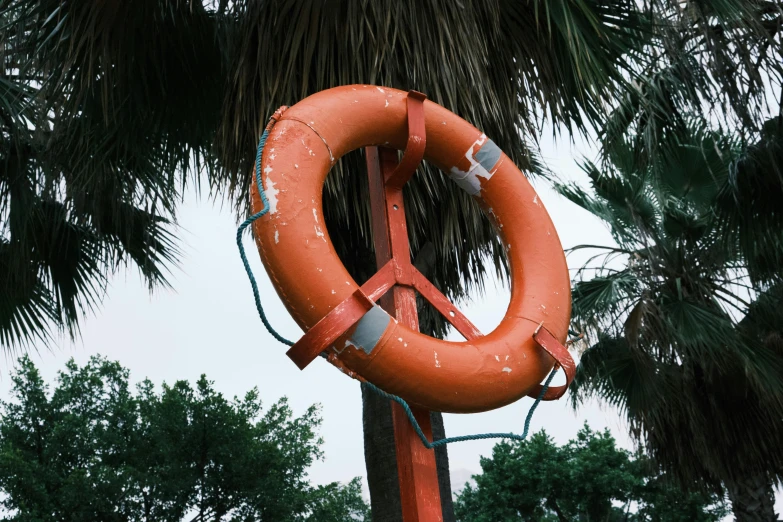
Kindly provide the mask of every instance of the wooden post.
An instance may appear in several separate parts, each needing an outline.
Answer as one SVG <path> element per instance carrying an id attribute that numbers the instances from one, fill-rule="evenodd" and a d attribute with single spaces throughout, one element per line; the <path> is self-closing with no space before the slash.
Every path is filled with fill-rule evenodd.
<path id="1" fill-rule="evenodd" d="M 413 429 L 402 407 L 392 401 L 392 410 L 403 522 L 442 522 L 443 518 L 434 450 L 425 447 Z M 394 257 L 401 267 L 400 282 L 405 283 L 407 274 L 405 268 L 410 265 L 410 255 L 405 216 L 401 189 L 388 187 L 385 181 L 398 165 L 397 150 L 367 146 L 365 150 L 368 171 L 372 224 L 377 267 L 381 267 Z M 399 284 L 380 299 L 381 306 L 401 323 L 416 331 L 419 327 L 415 291 L 412 287 Z M 412 407 L 415 416 L 425 435 L 432 441 L 430 412 L 424 409 Z"/>

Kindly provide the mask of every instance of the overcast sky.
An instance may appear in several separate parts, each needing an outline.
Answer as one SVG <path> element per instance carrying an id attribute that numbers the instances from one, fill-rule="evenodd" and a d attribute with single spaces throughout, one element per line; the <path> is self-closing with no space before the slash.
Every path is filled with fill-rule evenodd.
<path id="1" fill-rule="evenodd" d="M 134 270 L 114 279 L 102 308 L 83 322 L 81 339 L 75 343 L 65 340 L 31 355 L 49 383 L 71 356 L 81 365 L 93 354 L 101 354 L 129 368 L 133 382 L 149 377 L 156 385 L 181 379 L 194 381 L 204 372 L 215 384 L 215 388 L 231 398 L 257 386 L 266 405 L 285 395 L 298 415 L 314 402 L 322 405 L 325 460 L 314 465 L 309 474 L 314 482 L 346 481 L 366 474 L 363 453 L 360 392 L 358 382 L 351 380 L 320 359 L 302 372 L 285 356 L 286 347 L 276 342 L 266 331 L 256 313 L 250 288 L 234 243 L 236 224 L 233 210 L 188 193 L 179 217 L 184 255 L 182 265 L 171 276 L 174 290 L 158 290 L 152 296 Z M 574 413 L 564 400 L 541 404 L 530 427 L 534 432 L 544 428 L 561 444 L 571 439 L 586 421 L 595 429 L 609 428 L 622 447 L 632 448 L 623 422 L 616 412 L 593 403 Z M 553 193 L 542 181 L 535 184 L 566 248 L 582 243 L 609 244 L 612 239 L 603 225 L 587 213 Z M 524 399 L 513 405 L 483 414 L 445 416 L 446 431 L 449 436 L 485 432 L 521 432 L 525 415 L 533 400 Z M 586 179 L 575 163 L 584 156 L 592 157 L 595 153 L 579 141 L 575 144 L 548 139 L 542 144 L 545 163 L 564 179 Z M 267 315 L 285 337 L 295 339 L 302 334 L 279 301 L 266 276 L 249 236 L 245 243 L 260 286 Z M 461 307 L 468 317 L 486 334 L 498 324 L 508 305 L 508 290 L 488 284 L 487 295 Z M 449 455 L 455 488 L 480 470 L 479 457 L 490 453 L 495 441 L 473 441 L 449 445 Z M 6 401 L 10 384 L 9 369 L 14 359 L 6 355 L 0 376 L 0 398 Z M 783 497 L 778 495 L 777 512 L 783 512 Z M 574 269 L 581 260 L 576 257 L 568 263 Z"/>

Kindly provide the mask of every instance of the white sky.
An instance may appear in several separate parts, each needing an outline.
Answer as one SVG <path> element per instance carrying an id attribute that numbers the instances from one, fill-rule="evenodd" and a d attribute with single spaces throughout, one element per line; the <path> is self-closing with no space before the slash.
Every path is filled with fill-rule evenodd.
<path id="1" fill-rule="evenodd" d="M 309 475 L 315 483 L 349 480 L 366 474 L 363 453 L 360 392 L 358 383 L 341 374 L 325 361 L 319 360 L 302 372 L 285 356 L 286 347 L 276 342 L 265 330 L 254 307 L 251 291 L 234 243 L 236 224 L 233 211 L 189 194 L 180 211 L 184 255 L 182 266 L 170 277 L 175 290 L 156 291 L 152 296 L 134 270 L 113 281 L 105 303 L 95 316 L 84 319 L 81 339 L 75 343 L 65 340 L 31 355 L 49 383 L 71 356 L 81 365 L 93 354 L 102 354 L 130 369 L 133 382 L 149 377 L 156 385 L 181 379 L 194 381 L 204 372 L 215 384 L 216 389 L 229 397 L 243 394 L 256 385 L 267 405 L 286 395 L 297 415 L 313 403 L 322 404 L 325 461 L 314 464 Z M 608 427 L 622 446 L 632 447 L 621 417 L 592 403 L 574 413 L 564 401 L 540 404 L 530 428 L 535 432 L 543 428 L 561 444 L 573 438 L 586 420 L 594 430 Z M 535 184 L 566 248 L 582 243 L 610 244 L 610 234 L 597 219 L 555 194 L 544 182 Z M 444 416 L 448 436 L 486 432 L 521 432 L 525 415 L 533 400 L 524 399 L 513 405 L 484 414 Z M 260 286 L 267 315 L 285 337 L 295 339 L 302 334 L 278 299 L 264 271 L 251 240 L 246 237 L 246 248 Z M 575 162 L 591 151 L 580 141 L 573 145 L 564 140 L 557 143 L 547 136 L 542 144 L 544 158 L 550 168 L 562 178 L 586 180 Z M 490 454 L 495 441 L 471 441 L 448 446 L 454 488 L 460 487 L 471 474 L 480 472 L 479 456 Z M 499 323 L 508 303 L 508 291 L 489 284 L 486 296 L 462 307 L 467 316 L 485 333 Z M 9 368 L 15 360 L 7 355 L 0 370 L 0 399 L 7 400 L 10 386 Z M 783 495 L 777 494 L 777 512 L 783 512 Z M 579 267 L 580 257 L 568 261 L 572 268 Z"/>

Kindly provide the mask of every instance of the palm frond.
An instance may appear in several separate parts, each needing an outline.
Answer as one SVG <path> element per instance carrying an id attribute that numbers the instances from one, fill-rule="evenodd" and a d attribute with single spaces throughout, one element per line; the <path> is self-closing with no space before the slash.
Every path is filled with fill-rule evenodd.
<path id="1" fill-rule="evenodd" d="M 586 330 L 593 345 L 583 354 L 572 397 L 575 406 L 594 396 L 622 410 L 635 437 L 666 470 L 684 482 L 698 482 L 720 492 L 721 484 L 746 476 L 783 477 L 783 460 L 772 442 L 783 438 L 783 386 L 779 377 L 783 369 L 783 338 L 780 334 L 780 270 L 766 272 L 767 280 L 752 275 L 755 260 L 747 254 L 746 247 L 762 245 L 777 256 L 775 237 L 781 229 L 767 230 L 768 223 L 777 219 L 777 213 L 755 218 L 748 208 L 736 206 L 738 197 L 748 198 L 757 187 L 767 187 L 772 195 L 779 186 L 767 171 L 738 170 L 739 140 L 690 121 L 665 154 L 651 156 L 655 164 L 640 164 L 615 145 L 617 162 L 602 170 L 591 164 L 589 169 L 595 190 L 560 189 L 608 224 L 618 245 L 602 251 L 577 273 L 572 292 L 575 327 Z M 742 156 L 744 162 L 761 149 L 752 148 Z M 610 267 L 605 259 L 614 256 Z"/>
<path id="2" fill-rule="evenodd" d="M 731 0 L 717 2 L 691 1 L 684 3 L 665 0 L 646 0 L 643 9 L 650 14 L 651 30 L 634 68 L 633 86 L 619 101 L 603 130 L 606 151 L 630 136 L 639 162 L 650 164 L 657 155 L 666 155 L 679 138 L 688 135 L 685 115 L 709 116 L 721 120 L 730 128 L 739 128 L 743 138 L 751 137 L 759 131 L 770 102 L 769 84 L 779 87 L 783 84 L 783 41 L 780 30 L 783 23 L 783 10 L 777 2 L 769 1 L 750 2 Z"/>
<path id="3" fill-rule="evenodd" d="M 620 319 L 623 313 L 628 311 L 628 301 L 638 294 L 640 282 L 631 270 L 622 270 L 575 283 L 572 290 L 572 313 L 574 319 L 580 327 L 595 325 L 594 319 L 598 316 L 609 316 L 613 319 Z"/>
<path id="4" fill-rule="evenodd" d="M 694 4 L 684 11 L 672 0 L 632 1 L 470 0 L 462 3 L 292 0 L 284 3 L 239 1 L 225 2 L 148 1 L 140 5 L 91 4 L 57 0 L 9 0 L 1 6 L 5 76 L 29 92 L 12 93 L 0 84 L 0 111 L 20 115 L 13 135 L 18 144 L 7 156 L 22 158 L 31 193 L 65 204 L 75 225 L 91 227 L 103 238 L 113 265 L 133 259 L 151 283 L 163 281 L 164 265 L 177 253 L 169 228 L 185 184 L 206 181 L 212 194 L 231 198 L 243 214 L 256 141 L 267 116 L 281 104 L 291 104 L 318 90 L 350 83 L 371 83 L 421 91 L 485 131 L 528 173 L 545 173 L 534 152 L 543 122 L 549 121 L 573 132 L 601 125 L 623 95 L 632 101 L 617 129 L 642 129 L 651 139 L 665 134 L 672 108 L 693 107 L 702 98 L 720 108 L 717 85 L 735 73 L 738 79 L 726 111 L 754 117 L 761 99 L 757 71 L 777 71 L 773 58 L 779 50 L 778 14 L 767 1 L 747 6 L 727 0 L 720 6 Z M 431 168 L 425 165 L 404 192 L 413 255 L 429 242 L 436 250 L 435 284 L 455 301 L 482 287 L 481 278 L 491 265 L 503 276 L 506 264 L 500 241 L 476 204 Z M 350 272 L 361 282 L 372 269 L 372 249 L 363 162 L 359 151 L 343 158 L 328 178 L 324 198 L 328 229 Z M 11 212 L 11 182 L 0 182 L 0 213 L 14 219 L 25 214 Z M 741 65 L 729 72 L 725 58 L 742 43 L 748 50 Z M 646 195 L 638 192 L 632 218 L 654 229 L 643 207 Z M 655 105 L 660 122 L 648 133 L 640 111 Z M 611 179 L 598 179 L 595 187 L 613 191 Z M 435 323 L 433 331 L 443 332 L 444 323 Z M 647 85 L 638 78 L 656 78 Z"/>
<path id="5" fill-rule="evenodd" d="M 729 176 L 719 198 L 718 208 L 721 225 L 727 232 L 723 239 L 728 248 L 736 245 L 741 251 L 748 264 L 749 274 L 754 281 L 767 284 L 780 279 L 780 268 L 783 264 L 783 172 L 783 118 L 778 116 L 766 122 L 759 141 L 751 146 L 732 164 Z"/>
<path id="6" fill-rule="evenodd" d="M 6 240 L 0 239 L 0 271 L 3 275 L 0 285 L 0 345 L 7 349 L 33 344 L 37 341 L 46 342 L 50 339 L 50 324 L 56 324 L 59 318 L 53 299 L 47 288 L 38 278 L 35 270 L 28 270 L 21 273 L 15 269 L 15 253 Z"/>
<path id="7" fill-rule="evenodd" d="M 623 53 L 633 44 L 639 16 L 628 1 L 617 1 L 615 10 L 600 2 L 559 3 L 545 2 L 471 1 L 460 4 L 407 2 L 388 4 L 376 2 L 335 2 L 327 5 L 309 0 L 299 0 L 280 6 L 268 3 L 237 2 L 232 9 L 240 24 L 228 54 L 234 58 L 227 68 L 233 71 L 224 104 L 224 115 L 217 144 L 231 190 L 244 206 L 255 142 L 266 117 L 282 104 L 292 104 L 310 94 L 337 85 L 368 83 L 420 91 L 485 131 L 525 172 L 541 173 L 534 149 L 542 116 L 580 128 L 599 116 L 621 79 Z M 406 214 L 414 257 L 425 242 L 434 244 L 438 263 L 433 275 L 436 286 L 457 302 L 473 291 L 481 291 L 485 266 L 491 262 L 502 277 L 505 272 L 505 255 L 493 228 L 476 204 L 435 170 L 425 165 L 405 190 Z M 361 281 L 366 275 L 372 252 L 364 164 L 358 152 L 341 159 L 327 179 L 324 204 L 328 229 L 338 251 L 350 272 Z"/>

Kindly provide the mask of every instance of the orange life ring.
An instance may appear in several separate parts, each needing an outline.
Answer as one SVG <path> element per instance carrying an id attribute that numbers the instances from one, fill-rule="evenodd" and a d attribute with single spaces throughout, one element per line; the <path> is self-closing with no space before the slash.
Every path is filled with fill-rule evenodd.
<path id="1" fill-rule="evenodd" d="M 511 269 L 511 300 L 504 318 L 495 331 L 471 341 L 453 342 L 436 339 L 409 329 L 375 307 L 331 348 L 337 355 L 334 361 L 386 391 L 430 410 L 464 413 L 485 411 L 512 403 L 535 389 L 556 362 L 532 337 L 542 325 L 561 343 L 565 343 L 570 316 L 570 282 L 565 257 L 553 224 L 534 189 L 510 159 L 480 131 L 441 106 L 425 100 L 426 151 L 424 157 L 480 201 L 506 247 Z M 404 151 L 408 134 L 406 92 L 366 84 L 328 89 L 304 99 L 284 112 L 269 134 L 262 158 L 262 178 L 270 207 L 268 213 L 253 224 L 257 246 L 274 287 L 293 318 L 306 332 L 360 288 L 340 261 L 324 225 L 321 189 L 329 170 L 343 154 L 369 145 L 384 145 Z M 265 208 L 253 183 L 250 199 L 255 213 Z"/>

